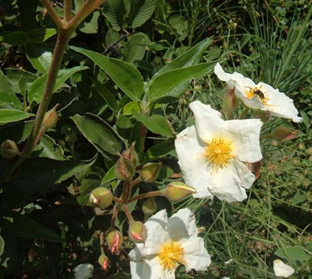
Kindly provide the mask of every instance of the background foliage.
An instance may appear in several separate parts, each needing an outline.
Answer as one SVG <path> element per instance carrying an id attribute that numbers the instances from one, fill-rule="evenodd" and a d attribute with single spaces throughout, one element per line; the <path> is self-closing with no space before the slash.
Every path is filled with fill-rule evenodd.
<path id="1" fill-rule="evenodd" d="M 57 125 L 45 133 L 31 155 L 21 166 L 10 181 L 1 185 L 0 252 L 1 258 L 0 275 L 5 278 L 73 278 L 73 267 L 81 263 L 92 263 L 96 267 L 94 278 L 129 278 L 127 255 L 132 244 L 126 238 L 121 255 L 113 257 L 109 271 L 102 271 L 97 262 L 99 254 L 99 233 L 109 228 L 110 220 L 108 216 L 87 206 L 90 191 L 100 185 L 107 187 L 118 193 L 119 189 L 113 170 L 119 153 L 135 141 L 141 164 L 152 161 L 164 163 L 156 184 L 141 184 L 137 191 L 144 192 L 163 187 L 169 182 L 181 179 L 173 144 L 175 135 L 193 122 L 188 104 L 196 98 L 221 110 L 225 85 L 218 82 L 212 72 L 215 62 L 222 62 L 229 72 L 238 71 L 256 81 L 264 81 L 278 88 L 292 98 L 304 119 L 303 123 L 295 126 L 285 120 L 276 119 L 265 124 L 262 137 L 262 149 L 264 156 L 260 177 L 250 191 L 248 200 L 240 204 L 191 199 L 175 204 L 175 208 L 187 206 L 195 211 L 213 263 L 205 274 L 181 274 L 180 278 L 275 278 L 271 264 L 275 258 L 280 258 L 297 269 L 292 278 L 312 278 L 312 236 L 311 223 L 312 145 L 311 118 L 312 114 L 311 81 L 312 67 L 311 10 L 309 1 L 277 1 L 226 0 L 107 0 L 103 6 L 91 14 L 79 27 L 73 35 L 62 63 L 50 107 L 57 105 L 59 119 Z M 6 0 L 0 2 L 0 141 L 13 140 L 22 149 L 31 130 L 51 62 L 57 29 L 39 0 Z M 299 130 L 298 137 L 291 141 L 278 141 L 270 136 L 273 129 L 281 124 Z M 14 159 L 0 158 L 0 173 L 3 177 Z M 131 210 L 137 218 L 144 219 L 140 202 L 132 204 Z M 171 204 L 164 198 L 156 198 L 158 209 L 166 208 L 172 210 Z M 126 233 L 125 217 L 118 215 L 118 225 Z M 57 12 L 62 15 L 62 1 L 57 0 L 54 5 Z M 74 0 L 73 11 L 78 10 L 84 0 Z M 152 114 L 145 114 L 149 103 L 153 104 Z M 146 140 L 142 140 L 141 127 L 146 127 Z"/>

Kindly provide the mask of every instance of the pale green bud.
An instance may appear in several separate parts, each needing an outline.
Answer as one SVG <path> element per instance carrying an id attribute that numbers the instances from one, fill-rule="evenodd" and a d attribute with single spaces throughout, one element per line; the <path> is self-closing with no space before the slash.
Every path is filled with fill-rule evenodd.
<path id="1" fill-rule="evenodd" d="M 164 196 L 171 201 L 178 201 L 183 199 L 190 195 L 195 193 L 196 191 L 193 187 L 189 186 L 184 183 L 180 182 L 173 182 L 169 184 L 168 184 L 166 188 L 164 190 Z"/>
<path id="2" fill-rule="evenodd" d="M 108 207 L 112 204 L 113 195 L 112 195 L 111 191 L 104 187 L 97 187 L 99 188 L 95 188 L 90 194 L 89 199 L 90 204 L 91 204 L 96 207 L 99 207 L 100 209 L 104 209 Z"/>
<path id="3" fill-rule="evenodd" d="M 138 243 L 144 243 L 146 239 L 147 235 L 147 230 L 145 226 L 142 222 L 138 221 L 131 221 L 129 225 L 129 229 L 128 234 L 129 232 L 129 237 L 133 242 Z"/>
<path id="4" fill-rule="evenodd" d="M 109 259 L 106 255 L 102 254 L 98 259 L 98 263 L 99 263 L 102 269 L 102 270 L 107 271 L 109 267 Z"/>
<path id="5" fill-rule="evenodd" d="M 123 238 L 121 232 L 115 229 L 110 229 L 106 237 L 106 241 L 110 250 L 112 254 L 119 254 L 121 246 L 122 246 L 122 242 Z"/>
<path id="6" fill-rule="evenodd" d="M 0 150 L 1 156 L 7 159 L 11 159 L 16 157 L 17 156 L 21 155 L 18 149 L 18 147 L 16 143 L 13 141 L 8 139 L 4 141 L 3 141 L 1 145 Z"/>
<path id="7" fill-rule="evenodd" d="M 131 161 L 122 155 L 121 155 L 116 164 L 115 173 L 117 179 L 125 181 L 131 181 L 135 173 L 135 167 Z"/>
<path id="8" fill-rule="evenodd" d="M 145 182 L 153 182 L 158 178 L 162 165 L 162 163 L 146 163 L 141 170 L 140 174 L 140 178 Z"/>
<path id="9" fill-rule="evenodd" d="M 142 206 L 142 210 L 146 218 L 152 215 L 156 212 L 157 208 L 157 204 L 156 203 L 155 198 L 151 197 L 153 198 L 149 198 L 145 200 Z"/>

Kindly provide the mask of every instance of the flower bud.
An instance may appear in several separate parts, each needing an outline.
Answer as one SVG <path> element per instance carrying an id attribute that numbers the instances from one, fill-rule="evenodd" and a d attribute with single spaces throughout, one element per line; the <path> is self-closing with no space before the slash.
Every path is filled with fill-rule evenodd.
<path id="1" fill-rule="evenodd" d="M 147 236 L 147 232 L 146 228 L 142 222 L 138 221 L 131 221 L 129 225 L 129 229 L 128 234 L 129 232 L 129 237 L 133 242 L 138 243 L 144 243 Z"/>
<path id="2" fill-rule="evenodd" d="M 104 187 L 99 187 L 97 188 L 96 188 L 91 192 L 89 197 L 89 201 L 92 205 L 101 208 L 99 209 L 104 209 L 111 205 L 113 197 L 111 191 Z"/>
<path id="3" fill-rule="evenodd" d="M 131 161 L 122 155 L 121 155 L 116 164 L 115 173 L 117 179 L 125 181 L 131 181 L 135 173 L 135 167 Z"/>
<path id="4" fill-rule="evenodd" d="M 0 150 L 1 156 L 7 159 L 11 159 L 19 155 L 20 155 L 17 144 L 13 141 L 8 139 L 4 141 L 3 141 L 1 145 Z"/>
<path id="5" fill-rule="evenodd" d="M 135 150 L 135 142 L 133 142 L 130 147 L 130 148 L 123 152 L 122 156 L 126 158 L 130 161 L 131 161 L 135 168 L 139 163 L 138 156 Z"/>
<path id="6" fill-rule="evenodd" d="M 271 136 L 274 140 L 275 139 L 279 141 L 286 140 L 291 140 L 297 137 L 298 133 L 299 132 L 295 130 L 285 126 L 281 126 L 277 127 L 272 131 Z"/>
<path id="7" fill-rule="evenodd" d="M 112 254 L 119 254 L 122 243 L 122 239 L 123 239 L 121 232 L 115 229 L 110 229 L 106 237 L 106 241 L 110 250 Z"/>
<path id="8" fill-rule="evenodd" d="M 57 125 L 58 117 L 56 110 L 59 105 L 60 104 L 56 104 L 52 109 L 45 113 L 45 115 L 42 124 L 42 128 L 46 130 L 47 129 L 52 128 Z"/>
<path id="9" fill-rule="evenodd" d="M 103 254 L 98 258 L 98 262 L 103 270 L 106 271 L 108 270 L 109 266 L 109 258 L 104 254 Z"/>
<path id="10" fill-rule="evenodd" d="M 223 110 L 225 114 L 227 119 L 231 119 L 233 118 L 233 114 L 234 110 L 236 110 L 238 106 L 238 101 L 234 93 L 234 91 L 233 89 L 229 89 L 225 95 L 224 94 L 223 101 Z"/>
<path id="11" fill-rule="evenodd" d="M 140 178 L 145 182 L 154 182 L 158 177 L 160 172 L 161 166 L 162 168 L 162 163 L 146 163 L 141 170 L 140 174 Z"/>
<path id="12" fill-rule="evenodd" d="M 164 191 L 164 196 L 171 201 L 178 201 L 185 198 L 190 195 L 196 192 L 196 191 L 193 187 L 189 186 L 184 183 L 180 182 L 173 182 L 169 184 L 168 184 Z"/>
<path id="13" fill-rule="evenodd" d="M 156 198 L 149 198 L 145 200 L 142 206 L 142 210 L 146 219 L 148 217 L 155 213 L 157 209 L 157 205 L 155 199 Z"/>

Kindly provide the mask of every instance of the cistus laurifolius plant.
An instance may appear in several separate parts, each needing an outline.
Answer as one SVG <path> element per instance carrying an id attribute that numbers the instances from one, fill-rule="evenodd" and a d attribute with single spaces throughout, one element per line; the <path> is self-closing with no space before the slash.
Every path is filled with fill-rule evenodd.
<path id="1" fill-rule="evenodd" d="M 205 38 L 164 63 L 155 62 L 152 70 L 143 59 L 145 55 L 151 57 L 164 46 L 154 43 L 145 33 L 136 31 L 153 23 L 150 17 L 161 12 L 158 1 L 67 0 L 61 1 L 38 0 L 24 1 L 7 1 L 1 9 L 18 9 L 19 15 L 10 19 L 5 16 L 1 26 L 0 42 L 11 52 L 15 51 L 25 58 L 23 67 L 13 69 L 6 66 L 0 73 L 1 186 L 0 193 L 1 226 L 0 237 L 1 274 L 7 276 L 32 275 L 39 277 L 64 278 L 75 272 L 75 278 L 88 278 L 95 272 L 102 278 L 117 274 L 130 274 L 131 278 L 153 279 L 178 277 L 182 273 L 205 275 L 213 271 L 214 258 L 210 251 L 212 244 L 200 234 L 204 231 L 197 226 L 194 209 L 183 206 L 185 202 L 198 199 L 209 207 L 213 200 L 222 201 L 223 208 L 229 203 L 237 204 L 251 197 L 250 190 L 259 176 L 262 157 L 261 146 L 261 129 L 272 120 L 271 116 L 290 119 L 297 123 L 301 121 L 292 99 L 262 81 L 257 84 L 238 73 L 225 73 L 212 52 L 213 37 Z M 216 80 L 216 76 L 227 83 L 222 110 L 199 95 L 189 96 L 190 88 L 195 91 L 197 81 L 208 77 Z M 298 132 L 280 125 L 262 137 L 282 140 L 295 138 Z M 178 101 L 184 104 L 187 117 L 177 125 L 174 120 Z M 7 27 L 5 20 L 13 20 L 16 28 Z M 280 266 L 274 265 L 275 274 L 284 274 Z M 98 35 L 105 35 L 105 44 L 98 43 Z M 81 40 L 87 34 L 95 40 L 89 42 Z M 256 109 L 267 113 L 258 117 Z M 178 19 L 171 18 L 171 25 Z M 183 40 L 183 32 L 178 37 Z"/>

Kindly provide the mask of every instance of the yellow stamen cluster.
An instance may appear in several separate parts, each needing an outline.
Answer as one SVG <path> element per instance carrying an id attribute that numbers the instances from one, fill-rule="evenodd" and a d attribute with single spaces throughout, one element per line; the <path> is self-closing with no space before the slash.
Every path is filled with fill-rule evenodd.
<path id="1" fill-rule="evenodd" d="M 161 264 L 164 270 L 169 270 L 173 271 L 180 264 L 184 264 L 184 258 L 183 260 L 184 250 L 183 248 L 179 243 L 175 242 L 171 241 L 172 242 L 164 243 L 160 248 L 158 256 Z"/>
<path id="2" fill-rule="evenodd" d="M 252 98 L 256 97 L 261 101 L 263 105 L 266 105 L 268 101 L 268 98 L 266 96 L 259 88 L 255 87 L 256 88 L 250 88 L 250 90 L 246 92 L 246 96 L 248 99 L 252 99 Z"/>
<path id="3" fill-rule="evenodd" d="M 233 146 L 232 142 L 228 140 L 221 137 L 217 138 L 213 138 L 207 145 L 205 149 L 204 155 L 208 163 L 212 165 L 212 167 L 217 169 L 226 167 L 230 162 L 233 157 Z"/>

